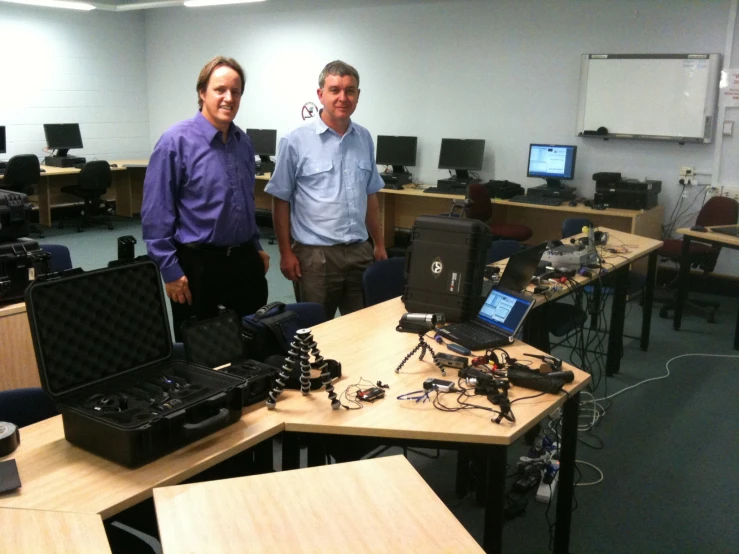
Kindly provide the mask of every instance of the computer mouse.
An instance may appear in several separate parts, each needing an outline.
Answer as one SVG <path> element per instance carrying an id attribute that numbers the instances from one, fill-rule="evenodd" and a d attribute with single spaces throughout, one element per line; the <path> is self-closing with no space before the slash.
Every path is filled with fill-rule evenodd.
<path id="1" fill-rule="evenodd" d="M 111 168 L 115 168 L 119 166 L 118 165 L 114 163 L 111 163 L 110 166 Z"/>
<path id="2" fill-rule="evenodd" d="M 705 232 L 708 230 L 702 225 L 695 225 L 691 227 L 690 230 L 695 231 L 701 232 Z"/>
<path id="3" fill-rule="evenodd" d="M 42 168 L 40 168 L 40 172 L 46 172 L 46 170 Z"/>
<path id="4" fill-rule="evenodd" d="M 569 206 L 576 207 L 578 204 L 576 200 L 572 200 L 568 202 Z"/>

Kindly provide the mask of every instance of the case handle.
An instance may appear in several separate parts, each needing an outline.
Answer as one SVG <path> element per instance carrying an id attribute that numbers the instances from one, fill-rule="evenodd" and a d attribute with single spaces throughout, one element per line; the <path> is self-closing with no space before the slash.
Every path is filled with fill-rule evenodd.
<path id="1" fill-rule="evenodd" d="M 277 301 L 275 301 L 264 306 L 255 312 L 253 319 L 253 321 L 258 322 L 262 317 L 266 315 L 274 308 L 278 308 L 277 314 L 284 312 L 286 307 L 284 303 Z"/>
<path id="2" fill-rule="evenodd" d="M 197 423 L 187 423 L 183 425 L 183 431 L 186 438 L 192 438 L 196 436 L 199 436 L 205 432 L 209 432 L 214 431 L 223 426 L 227 422 L 229 415 L 229 410 L 226 408 L 221 408 L 217 414 Z"/>

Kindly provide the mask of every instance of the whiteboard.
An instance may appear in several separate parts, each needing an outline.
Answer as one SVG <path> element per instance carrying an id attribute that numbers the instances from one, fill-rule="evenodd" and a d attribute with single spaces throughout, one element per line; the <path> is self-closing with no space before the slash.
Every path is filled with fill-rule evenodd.
<path id="1" fill-rule="evenodd" d="M 711 143 L 713 136 L 720 70 L 720 54 L 619 55 L 585 54 L 582 58 L 577 134 L 584 137 L 645 139 Z"/>

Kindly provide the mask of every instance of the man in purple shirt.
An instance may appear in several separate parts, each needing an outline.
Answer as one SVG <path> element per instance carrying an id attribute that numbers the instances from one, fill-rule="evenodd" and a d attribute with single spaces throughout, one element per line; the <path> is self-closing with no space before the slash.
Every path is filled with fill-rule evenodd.
<path id="1" fill-rule="evenodd" d="M 160 267 L 167 295 L 171 299 L 175 339 L 180 340 L 182 323 L 189 318 L 203 319 L 216 315 L 219 304 L 234 310 L 242 316 L 256 311 L 267 302 L 268 289 L 265 274 L 269 267 L 269 256 L 262 250 L 255 218 L 254 190 L 255 174 L 255 158 L 250 138 L 232 122 L 238 112 L 245 85 L 243 69 L 235 60 L 218 56 L 208 62 L 201 71 L 196 86 L 200 111 L 192 118 L 176 124 L 163 134 L 152 153 L 145 178 L 142 208 L 143 237 L 149 254 Z"/>

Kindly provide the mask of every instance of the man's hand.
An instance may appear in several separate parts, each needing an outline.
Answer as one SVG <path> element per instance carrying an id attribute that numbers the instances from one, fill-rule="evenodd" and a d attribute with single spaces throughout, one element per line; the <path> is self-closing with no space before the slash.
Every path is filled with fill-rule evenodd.
<path id="1" fill-rule="evenodd" d="M 187 276 L 182 276 L 180 279 L 169 283 L 165 283 L 165 288 L 167 296 L 173 301 L 182 304 L 187 303 L 188 305 L 192 305 L 192 296 L 189 287 Z"/>
<path id="2" fill-rule="evenodd" d="M 302 276 L 299 260 L 292 251 L 289 251 L 281 255 L 280 266 L 282 274 L 288 279 L 292 281 L 298 281 Z"/>
<path id="3" fill-rule="evenodd" d="M 384 246 L 381 246 L 375 245 L 374 250 L 374 257 L 375 261 L 385 260 L 388 259 L 388 255 L 386 250 Z"/>
<path id="4" fill-rule="evenodd" d="M 258 251 L 264 265 L 264 270 L 265 274 L 268 272 L 270 264 L 270 256 L 263 250 Z"/>

